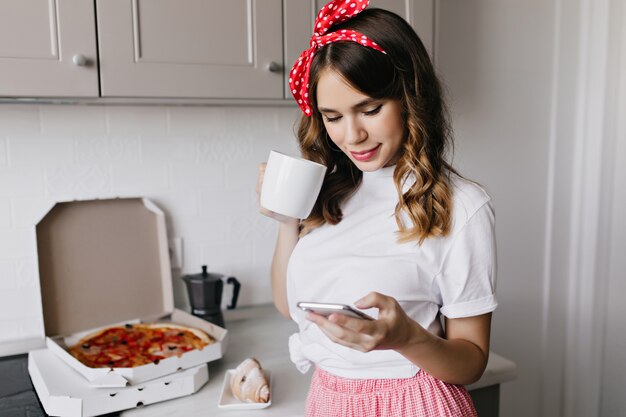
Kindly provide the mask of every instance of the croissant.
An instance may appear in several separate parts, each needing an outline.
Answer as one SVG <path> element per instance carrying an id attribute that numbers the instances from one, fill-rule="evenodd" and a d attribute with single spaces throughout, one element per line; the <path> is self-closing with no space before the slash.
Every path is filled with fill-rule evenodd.
<path id="1" fill-rule="evenodd" d="M 248 358 L 238 365 L 231 376 L 230 385 L 233 396 L 241 401 L 253 403 L 268 403 L 270 394 L 269 383 L 265 376 L 259 361 L 254 358 Z"/>

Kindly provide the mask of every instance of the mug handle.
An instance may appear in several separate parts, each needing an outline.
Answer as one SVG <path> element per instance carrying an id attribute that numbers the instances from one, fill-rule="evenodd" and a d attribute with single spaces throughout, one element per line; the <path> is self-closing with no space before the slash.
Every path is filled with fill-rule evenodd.
<path id="1" fill-rule="evenodd" d="M 236 307 L 237 302 L 241 285 L 240 282 L 234 277 L 232 276 L 227 278 L 227 284 L 232 284 L 234 285 L 232 298 L 231 303 L 230 305 L 227 305 L 227 309 L 235 309 Z"/>

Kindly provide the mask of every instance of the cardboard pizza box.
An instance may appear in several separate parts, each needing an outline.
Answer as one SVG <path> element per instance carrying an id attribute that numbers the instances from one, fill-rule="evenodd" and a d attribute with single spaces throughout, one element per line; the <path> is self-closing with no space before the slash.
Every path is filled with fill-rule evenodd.
<path id="1" fill-rule="evenodd" d="M 46 342 L 47 347 L 62 360 L 86 378 L 91 385 L 102 387 L 122 387 L 128 384 L 134 385 L 221 358 L 226 348 L 227 330 L 173 307 L 172 282 L 164 213 L 150 200 L 142 198 L 116 198 L 112 199 L 76 201 L 57 203 L 46 213 L 36 227 L 38 262 Z M 91 368 L 84 365 L 67 352 L 67 348 L 92 331 L 113 325 L 136 322 L 160 322 L 165 321 L 202 329 L 217 341 L 201 350 L 195 350 L 154 363 L 133 368 Z"/>
<path id="2" fill-rule="evenodd" d="M 208 380 L 208 368 L 206 364 L 200 365 L 163 377 L 134 386 L 114 388 L 100 388 L 90 387 L 85 381 L 83 377 L 75 372 L 62 360 L 49 349 L 42 349 L 29 352 L 28 369 L 35 389 L 46 413 L 51 416 L 82 417 L 95 416 L 143 406 L 192 394 L 198 391 Z"/>

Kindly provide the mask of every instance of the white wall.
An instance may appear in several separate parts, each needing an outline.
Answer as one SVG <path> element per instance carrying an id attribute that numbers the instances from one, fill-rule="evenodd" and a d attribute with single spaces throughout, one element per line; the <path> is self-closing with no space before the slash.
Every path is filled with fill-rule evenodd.
<path id="1" fill-rule="evenodd" d="M 600 402 L 601 416 L 606 417 L 623 415 L 626 411 L 626 398 L 623 393 L 626 385 L 626 326 L 624 322 L 626 315 L 626 304 L 623 299 L 626 292 L 626 258 L 623 253 L 626 246 L 626 228 L 624 217 L 626 210 L 626 188 L 623 183 L 626 178 L 626 78 L 622 84 L 621 125 L 615 151 L 614 167 L 615 173 L 613 185 L 612 224 L 616 225 L 611 232 L 608 277 L 608 285 L 606 309 L 606 324 L 602 362 L 602 376 L 600 392 Z M 622 66 L 626 71 L 626 65 Z"/>
<path id="2" fill-rule="evenodd" d="M 456 139 L 456 162 L 463 173 L 485 185 L 495 204 L 499 271 L 497 291 L 500 306 L 493 315 L 492 350 L 518 363 L 519 378 L 502 386 L 502 416 L 539 416 L 539 384 L 540 374 L 544 244 L 550 128 L 554 1 L 481 1 L 461 2 L 452 0 L 439 2 L 436 45 L 437 65 L 448 89 Z"/>
<path id="3" fill-rule="evenodd" d="M 617 40 L 610 51 L 614 61 L 609 73 L 613 95 L 608 96 L 613 99 L 611 108 L 615 110 L 610 113 L 609 132 L 612 136 L 613 141 L 607 149 L 607 163 L 610 176 L 606 186 L 610 190 L 607 203 L 611 210 L 607 214 L 609 234 L 607 238 L 608 258 L 606 300 L 606 305 L 603 312 L 606 316 L 606 324 L 604 329 L 599 402 L 600 416 L 605 417 L 622 415 L 626 413 L 626 398 L 623 387 L 626 386 L 626 326 L 624 322 L 626 315 L 626 304 L 623 299 L 626 292 L 626 259 L 624 253 L 626 246 L 626 222 L 623 217 L 626 212 L 626 30 L 626 2 L 621 2 L 621 7 L 614 7 L 611 11 L 615 23 L 612 27 Z"/>
<path id="4" fill-rule="evenodd" d="M 626 380 L 626 370 L 623 365 L 625 306 L 619 300 L 624 286 L 622 260 L 624 232 L 623 211 L 623 187 L 625 94 L 626 6 L 624 0 L 533 0 L 524 2 L 483 0 L 468 2 L 439 0 L 435 49 L 439 68 L 449 88 L 457 143 L 457 162 L 465 173 L 486 185 L 495 201 L 499 264 L 498 297 L 501 305 L 494 315 L 492 349 L 518 363 L 519 378 L 502 386 L 501 416 L 582 417 L 624 415 L 623 384 Z"/>
<path id="5" fill-rule="evenodd" d="M 298 111 L 295 106 L 279 108 L 120 106 L 25 105 L 0 104 L 0 342 L 40 336 L 43 330 L 33 227 L 53 202 L 77 199 L 135 196 L 145 196 L 154 200 L 166 212 L 169 237 L 183 237 L 183 269 L 174 273 L 175 303 L 182 308 L 188 305 L 180 273 L 200 273 L 202 264 L 207 264 L 210 271 L 236 275 L 242 283 L 240 305 L 269 302 L 271 298 L 268 274 L 275 234 L 274 222 L 258 214 L 255 189 L 258 163 L 265 161 L 270 149 L 297 152 L 293 129 Z"/>

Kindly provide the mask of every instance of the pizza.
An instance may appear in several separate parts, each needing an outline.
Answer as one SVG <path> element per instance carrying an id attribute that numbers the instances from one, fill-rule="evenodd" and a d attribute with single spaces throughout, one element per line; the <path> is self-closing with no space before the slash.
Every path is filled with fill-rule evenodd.
<path id="1" fill-rule="evenodd" d="M 92 368 L 132 368 L 151 363 L 157 364 L 161 360 L 173 356 L 180 356 L 186 352 L 196 349 L 201 349 L 216 341 L 212 337 L 197 329 L 168 323 L 154 323 L 150 324 L 128 324 L 121 326 L 113 326 L 102 329 L 83 338 L 77 343 L 68 348 L 69 353 L 85 365 Z"/>

